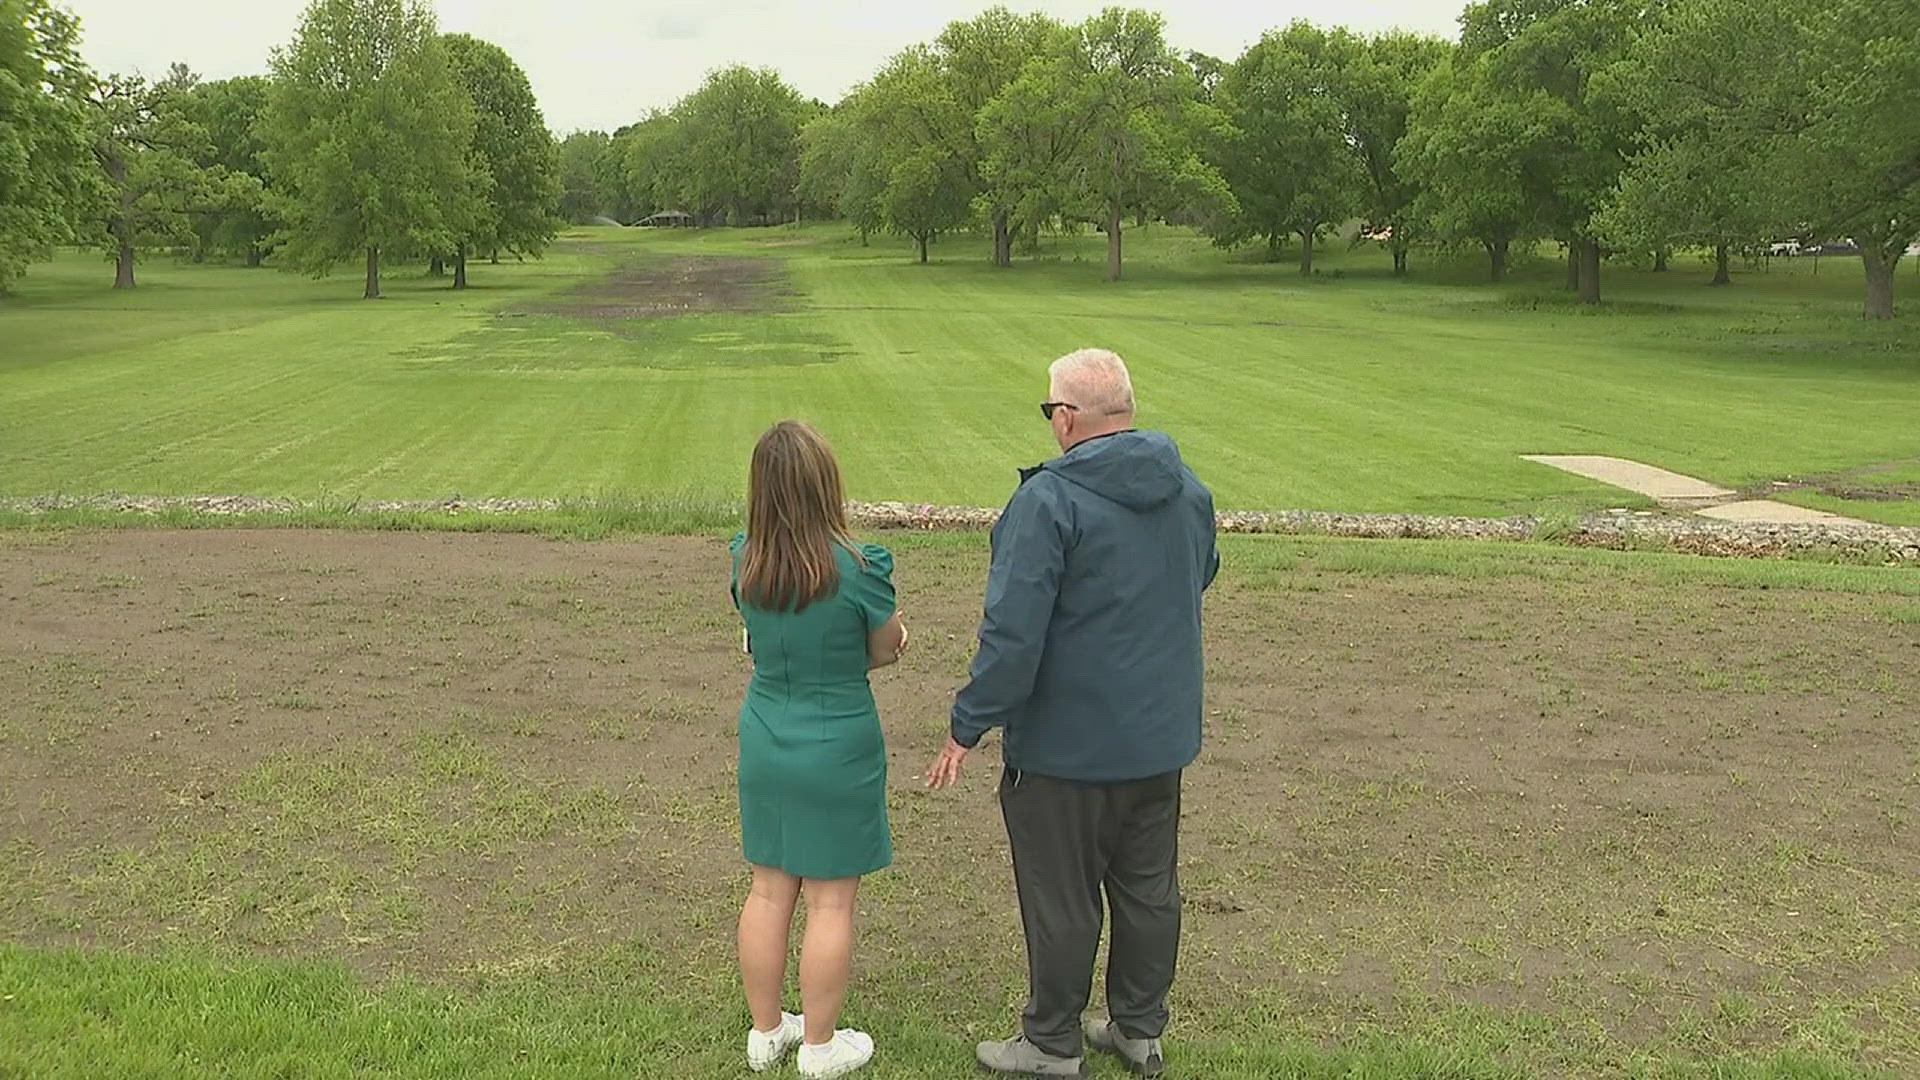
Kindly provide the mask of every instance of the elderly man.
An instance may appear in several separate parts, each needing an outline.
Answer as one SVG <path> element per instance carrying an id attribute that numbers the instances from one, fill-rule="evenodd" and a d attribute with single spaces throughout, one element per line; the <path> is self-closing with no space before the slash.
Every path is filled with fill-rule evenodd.
<path id="1" fill-rule="evenodd" d="M 1219 569 L 1211 494 L 1184 463 L 1172 438 L 1134 429 L 1135 399 L 1126 365 L 1112 352 L 1082 349 L 1052 364 L 1049 400 L 1041 405 L 1063 454 L 1027 471 L 993 531 L 991 565 L 977 657 L 952 710 L 950 741 L 927 775 L 935 790 L 953 783 L 969 750 L 994 726 L 1003 728 L 1005 768 L 999 788 L 1026 937 L 1031 987 L 1020 1037 L 979 1046 L 980 1064 L 999 1073 L 1073 1077 L 1084 1073 L 1083 1021 L 1103 919 L 1102 890 L 1113 921 L 1106 994 L 1111 1018 L 1084 1025 L 1084 1042 L 1119 1055 L 1137 1074 L 1157 1075 L 1182 922 L 1176 870 L 1182 770 L 1198 756 L 1202 727 L 1201 597 Z"/>

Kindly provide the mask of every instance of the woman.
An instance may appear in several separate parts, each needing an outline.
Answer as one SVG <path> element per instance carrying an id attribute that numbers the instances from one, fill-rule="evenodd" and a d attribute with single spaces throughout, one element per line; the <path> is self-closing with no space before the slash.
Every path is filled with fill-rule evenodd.
<path id="1" fill-rule="evenodd" d="M 836 1029 L 849 978 L 856 893 L 861 876 L 890 865 L 892 852 L 885 799 L 887 765 L 883 738 L 867 672 L 898 660 L 908 637 L 895 605 L 891 555 L 882 547 L 857 544 L 848 528 L 841 478 L 828 444 L 809 426 L 786 420 L 760 438 L 751 461 L 747 530 L 733 541 L 733 599 L 744 619 L 754 672 L 740 717 L 738 779 L 743 847 L 754 877 L 737 929 L 740 965 L 754 1026 L 747 1039 L 748 1065 L 757 1072 L 775 1066 L 797 1045 L 802 1077 L 836 1077 L 859 1069 L 873 1057 L 873 1040 L 863 1032 Z M 792 916 L 802 894 L 808 909 L 799 972 L 805 1019 L 781 1011 Z"/>

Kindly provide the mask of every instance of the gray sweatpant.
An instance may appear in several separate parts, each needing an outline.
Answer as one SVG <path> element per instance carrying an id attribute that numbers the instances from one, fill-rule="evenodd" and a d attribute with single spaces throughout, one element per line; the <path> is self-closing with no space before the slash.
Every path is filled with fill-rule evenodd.
<path id="1" fill-rule="evenodd" d="M 1103 923 L 1102 889 L 1113 923 L 1107 977 L 1107 996 L 1111 1016 L 1129 1038 L 1160 1038 L 1168 1022 L 1167 996 L 1175 971 L 1181 926 L 1177 860 L 1182 773 L 1178 771 L 1135 781 L 1096 783 L 1048 778 L 1008 768 L 1003 774 L 999 793 L 1011 847 L 1030 968 L 1030 997 L 1023 1016 L 1027 1039 L 1050 1055 L 1073 1057 L 1082 1054 L 1082 1015 L 1090 1000 L 1092 972 Z"/>

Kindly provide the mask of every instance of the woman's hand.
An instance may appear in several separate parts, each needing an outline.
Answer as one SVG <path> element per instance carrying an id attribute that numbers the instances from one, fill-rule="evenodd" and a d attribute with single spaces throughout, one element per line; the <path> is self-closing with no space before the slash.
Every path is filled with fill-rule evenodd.
<path id="1" fill-rule="evenodd" d="M 896 611 L 892 618 L 869 636 L 869 671 L 896 663 L 906 650 L 907 630 L 901 614 Z"/>
<path id="2" fill-rule="evenodd" d="M 959 777 L 963 762 L 971 751 L 957 742 L 950 735 L 946 745 L 927 772 L 926 785 L 930 790 L 942 790 L 952 785 Z"/>

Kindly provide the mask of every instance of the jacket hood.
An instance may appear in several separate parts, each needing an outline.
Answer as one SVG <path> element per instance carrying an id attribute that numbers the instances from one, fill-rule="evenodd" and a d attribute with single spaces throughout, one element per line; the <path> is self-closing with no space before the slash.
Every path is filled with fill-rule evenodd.
<path id="1" fill-rule="evenodd" d="M 1086 441 L 1041 467 L 1045 470 L 1134 511 L 1151 510 L 1172 500 L 1184 488 L 1185 466 L 1174 440 L 1161 432 L 1127 431 Z"/>

